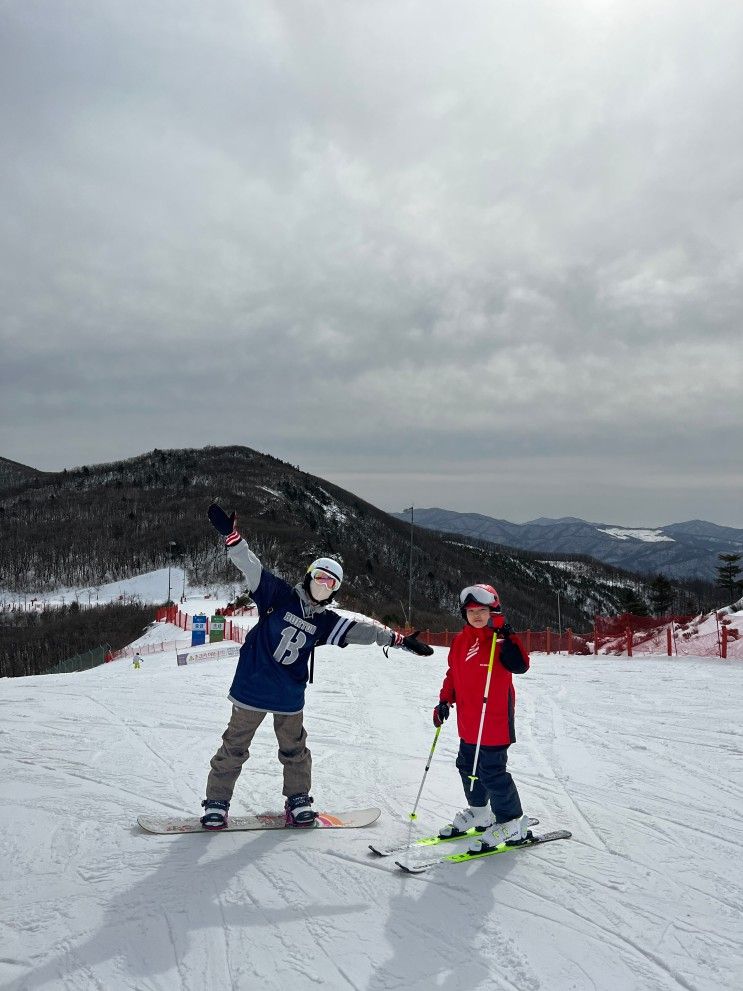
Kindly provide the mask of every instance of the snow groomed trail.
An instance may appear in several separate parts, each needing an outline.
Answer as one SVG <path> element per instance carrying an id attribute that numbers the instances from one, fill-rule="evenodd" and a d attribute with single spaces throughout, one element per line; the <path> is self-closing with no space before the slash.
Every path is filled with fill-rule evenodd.
<path id="1" fill-rule="evenodd" d="M 528 813 L 540 818 L 540 829 L 569 828 L 573 839 L 508 856 L 443 867 L 412 877 L 367 851 L 368 843 L 402 841 L 433 736 L 430 714 L 445 667 L 445 650 L 425 660 L 393 651 L 387 661 L 379 648 L 320 649 L 306 713 L 317 803 L 328 808 L 380 806 L 380 822 L 365 830 L 158 836 L 143 833 L 136 815 L 197 813 L 211 756 L 227 723 L 234 658 L 177 667 L 174 653 L 147 658 L 140 672 L 121 661 L 81 674 L 9 680 L 0 683 L 0 859 L 4 867 L 0 931 L 0 987 L 12 991 L 47 989 L 159 991 L 221 989 L 404 991 L 500 989 L 542 991 L 723 991 L 743 988 L 743 761 L 743 662 L 706 659 L 534 657 L 531 673 L 518 679 L 517 740 L 509 760 Z M 269 720 L 261 727 L 236 792 L 233 812 L 261 812 L 281 808 L 281 777 Z M 457 741 L 453 718 L 445 725 L 418 811 L 420 833 L 429 833 L 461 806 L 460 787 L 454 764 Z"/>

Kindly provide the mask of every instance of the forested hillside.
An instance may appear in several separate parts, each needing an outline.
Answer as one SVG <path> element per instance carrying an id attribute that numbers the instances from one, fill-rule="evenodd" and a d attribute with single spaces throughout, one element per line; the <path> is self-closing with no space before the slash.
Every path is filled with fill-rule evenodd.
<path id="1" fill-rule="evenodd" d="M 14 593 L 50 590 L 54 587 L 95 585 L 146 572 L 176 560 L 186 566 L 190 583 L 204 585 L 232 576 L 221 541 L 207 522 L 206 509 L 212 500 L 238 513 L 239 527 L 266 566 L 294 582 L 312 558 L 324 554 L 338 556 L 345 568 L 344 605 L 363 610 L 388 623 L 403 625 L 408 618 L 410 527 L 348 492 L 277 459 L 245 447 L 207 448 L 201 449 L 157 450 L 129 460 L 53 473 L 15 472 L 0 493 L 0 587 Z M 642 596 L 645 585 L 625 573 L 593 563 L 569 571 L 560 562 L 546 563 L 531 555 L 415 527 L 413 539 L 412 623 L 436 629 L 457 622 L 457 591 L 465 584 L 486 579 L 497 585 L 512 623 L 523 628 L 556 627 L 559 589 L 562 626 L 588 630 L 593 613 L 622 611 L 625 591 L 631 586 Z"/>
<path id="2" fill-rule="evenodd" d="M 152 620 L 152 609 L 140 603 L 109 603 L 91 608 L 81 608 L 75 601 L 67 605 L 38 611 L 0 610 L 0 677 L 13 677 L 45 673 L 61 662 L 103 645 L 115 650 L 127 645 L 140 636 Z"/>

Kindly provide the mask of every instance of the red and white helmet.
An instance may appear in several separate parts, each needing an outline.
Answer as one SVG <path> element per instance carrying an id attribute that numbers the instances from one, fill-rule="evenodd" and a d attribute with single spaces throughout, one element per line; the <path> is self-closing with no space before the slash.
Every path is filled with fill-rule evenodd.
<path id="1" fill-rule="evenodd" d="M 492 613 L 501 613 L 501 606 L 498 594 L 494 587 L 488 584 L 476 584 L 465 588 L 460 593 L 460 610 L 462 617 L 466 619 L 466 610 L 471 607 L 476 608 L 488 607 Z"/>

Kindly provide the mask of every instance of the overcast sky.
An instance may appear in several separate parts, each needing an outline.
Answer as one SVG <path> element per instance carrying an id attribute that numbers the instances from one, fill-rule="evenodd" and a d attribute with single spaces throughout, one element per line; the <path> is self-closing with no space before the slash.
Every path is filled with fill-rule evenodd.
<path id="1" fill-rule="evenodd" d="M 152 449 L 240 443 L 274 455 L 346 487 L 384 509 L 437 506 L 513 520 L 569 515 L 628 525 L 654 525 L 696 518 L 743 527 L 743 4 L 732 0 L 509 0 L 350 1 L 6 0 L 0 6 L 0 456 L 48 470 L 119 459 Z"/>

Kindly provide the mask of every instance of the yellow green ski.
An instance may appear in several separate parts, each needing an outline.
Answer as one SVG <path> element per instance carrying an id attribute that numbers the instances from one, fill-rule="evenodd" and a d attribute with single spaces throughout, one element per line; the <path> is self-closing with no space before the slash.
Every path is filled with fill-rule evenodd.
<path id="1" fill-rule="evenodd" d="M 530 833 L 525 840 L 517 843 L 506 843 L 482 852 L 472 852 L 466 851 L 454 853 L 423 861 L 415 861 L 405 864 L 400 861 L 395 861 L 396 866 L 407 873 L 414 874 L 423 873 L 430 869 L 446 863 L 463 863 L 505 853 L 526 849 L 558 840 L 571 838 L 572 833 L 566 830 L 557 830 L 539 835 Z"/>
<path id="2" fill-rule="evenodd" d="M 391 846 L 382 846 L 378 844 L 369 844 L 369 849 L 377 856 L 384 857 L 403 852 L 409 849 L 413 849 L 475 838 L 484 831 L 473 828 L 465 832 L 449 837 L 431 836 L 419 838 L 409 842 Z M 529 827 L 537 825 L 540 821 L 535 818 L 529 818 Z"/>

